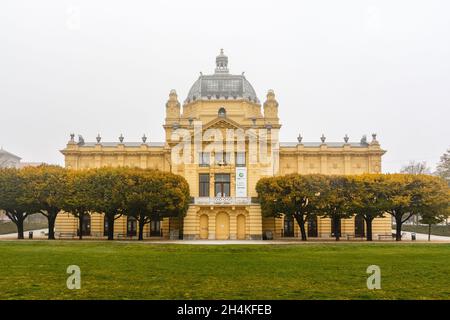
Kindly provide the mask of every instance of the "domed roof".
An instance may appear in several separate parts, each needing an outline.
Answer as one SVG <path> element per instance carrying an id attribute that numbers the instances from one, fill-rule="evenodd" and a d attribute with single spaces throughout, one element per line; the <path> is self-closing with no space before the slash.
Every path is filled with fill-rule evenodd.
<path id="1" fill-rule="evenodd" d="M 220 54 L 216 58 L 216 66 L 215 73 L 211 75 L 205 75 L 201 74 L 199 78 L 195 82 L 191 88 L 187 97 L 184 103 L 189 103 L 198 100 L 224 100 L 231 99 L 229 100 L 244 99 L 256 103 L 260 103 L 255 91 L 244 75 L 233 75 L 229 73 L 228 66 L 228 57 L 224 54 L 222 49 Z"/>

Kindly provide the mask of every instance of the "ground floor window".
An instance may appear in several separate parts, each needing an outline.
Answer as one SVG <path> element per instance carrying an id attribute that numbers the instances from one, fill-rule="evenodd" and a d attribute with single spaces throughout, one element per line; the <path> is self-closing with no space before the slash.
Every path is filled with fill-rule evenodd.
<path id="1" fill-rule="evenodd" d="M 108 234 L 109 226 L 108 221 L 106 215 L 104 217 L 104 236 L 107 236 Z"/>
<path id="2" fill-rule="evenodd" d="M 128 216 L 127 217 L 127 236 L 129 237 L 136 236 L 137 234 L 137 221 L 134 217 Z"/>
<path id="3" fill-rule="evenodd" d="M 292 216 L 285 216 L 284 219 L 284 225 L 283 236 L 286 237 L 294 237 L 294 220 Z"/>
<path id="4" fill-rule="evenodd" d="M 317 216 L 309 216 L 307 221 L 308 225 L 308 231 L 307 229 L 308 237 L 318 237 L 318 229 Z"/>
<path id="5" fill-rule="evenodd" d="M 84 214 L 82 218 L 81 231 L 83 236 L 90 236 L 91 234 L 91 216 L 88 214 Z M 79 227 L 78 233 L 80 232 L 80 228 Z"/>
<path id="6" fill-rule="evenodd" d="M 341 220 L 342 219 L 333 217 L 331 220 L 331 232 L 333 237 L 337 236 L 336 235 L 337 232 L 338 236 L 341 236 Z"/>
<path id="7" fill-rule="evenodd" d="M 150 223 L 150 236 L 161 236 L 161 222 L 158 220 L 152 220 Z"/>
<path id="8" fill-rule="evenodd" d="M 354 222 L 355 226 L 355 230 L 354 230 L 356 238 L 357 237 L 364 237 L 365 235 L 365 223 L 364 218 L 360 215 L 356 215 L 355 218 Z"/>

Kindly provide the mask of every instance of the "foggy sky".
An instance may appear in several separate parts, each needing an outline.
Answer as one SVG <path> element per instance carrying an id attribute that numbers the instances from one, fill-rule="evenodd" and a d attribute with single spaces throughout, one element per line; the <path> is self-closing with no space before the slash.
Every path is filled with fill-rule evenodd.
<path id="1" fill-rule="evenodd" d="M 342 141 L 346 133 L 352 141 L 359 141 L 363 134 L 377 133 L 382 147 L 387 150 L 382 162 L 385 173 L 397 171 L 411 160 L 428 162 L 433 168 L 450 144 L 450 1 L 366 1 L 362 0 L 346 1 L 229 1 L 122 1 L 2 0 L 0 8 L 0 146 L 28 161 L 63 164 L 63 156 L 59 152 L 67 143 L 70 133 L 82 134 L 87 141 L 94 141 L 99 132 L 105 141 L 117 141 L 121 133 L 127 141 L 139 141 L 144 132 L 151 141 L 164 141 L 165 102 L 171 89 L 176 89 L 181 103 L 201 71 L 205 74 L 213 73 L 217 54 L 222 47 L 228 56 L 231 73 L 239 74 L 243 71 L 263 102 L 268 89 L 274 89 L 279 105 L 279 115 L 282 126 L 279 139 L 284 142 L 295 141 L 300 132 L 306 141 L 319 141 L 323 132 L 329 141 Z"/>

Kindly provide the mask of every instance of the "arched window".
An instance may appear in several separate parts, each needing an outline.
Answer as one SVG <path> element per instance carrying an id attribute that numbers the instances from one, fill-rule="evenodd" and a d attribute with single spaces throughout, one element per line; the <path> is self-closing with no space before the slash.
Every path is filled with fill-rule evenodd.
<path id="1" fill-rule="evenodd" d="M 81 231 L 83 236 L 90 236 L 91 234 L 91 218 L 90 214 L 83 214 L 82 220 Z M 80 232 L 80 230 L 77 231 Z"/>
<path id="2" fill-rule="evenodd" d="M 135 218 L 131 216 L 127 216 L 127 236 L 130 237 L 136 236 L 137 232 L 137 222 L 136 218 Z"/>
<path id="3" fill-rule="evenodd" d="M 354 227 L 355 237 L 364 237 L 365 235 L 365 221 L 362 215 L 356 215 L 354 221 L 355 226 Z"/>
<path id="4" fill-rule="evenodd" d="M 226 112 L 225 107 L 224 109 L 223 107 L 219 109 L 218 114 L 219 117 L 224 117 L 226 116 Z"/>

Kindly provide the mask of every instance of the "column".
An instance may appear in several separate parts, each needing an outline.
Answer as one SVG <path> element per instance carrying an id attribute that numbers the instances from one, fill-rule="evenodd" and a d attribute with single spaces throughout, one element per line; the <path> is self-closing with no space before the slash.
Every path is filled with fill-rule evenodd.
<path id="1" fill-rule="evenodd" d="M 215 209 L 214 211 L 212 207 L 210 211 L 208 214 L 208 219 L 209 223 L 208 230 L 208 239 L 215 239 L 216 225 L 216 214 Z"/>

